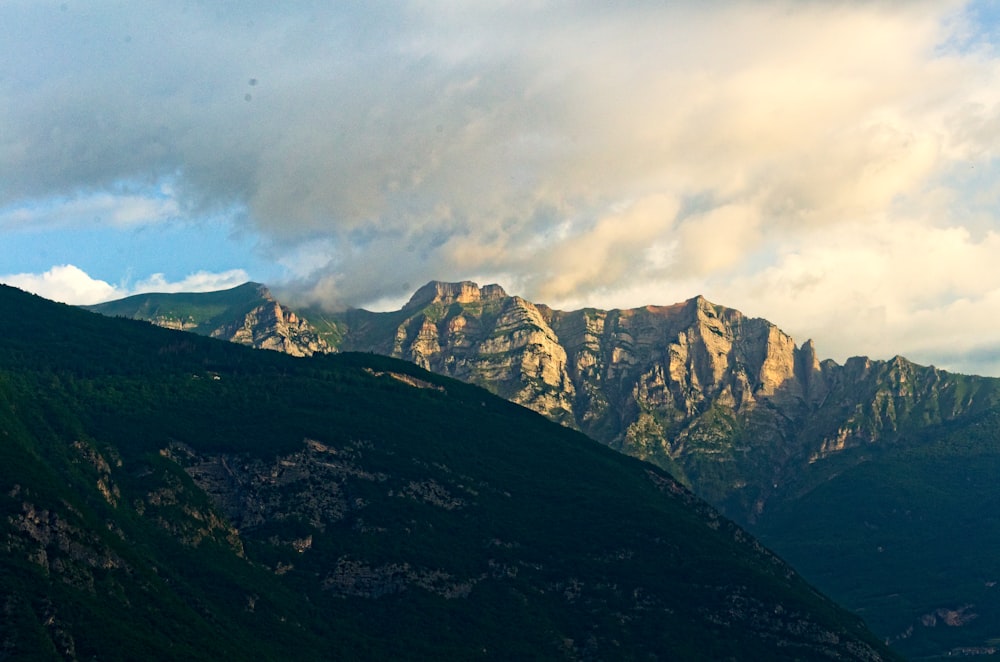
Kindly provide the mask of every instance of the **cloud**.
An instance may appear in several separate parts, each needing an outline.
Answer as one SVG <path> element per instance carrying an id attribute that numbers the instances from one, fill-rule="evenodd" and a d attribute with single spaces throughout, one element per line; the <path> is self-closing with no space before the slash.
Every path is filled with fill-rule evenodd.
<path id="1" fill-rule="evenodd" d="M 74 265 L 69 264 L 56 266 L 43 273 L 27 273 L 0 275 L 0 282 L 60 302 L 76 305 L 89 305 L 117 299 L 136 294 L 151 292 L 204 292 L 231 288 L 248 281 L 247 272 L 238 269 L 219 273 L 199 272 L 189 275 L 180 281 L 170 282 L 161 274 L 155 274 L 132 285 L 112 285 L 105 281 L 94 278 Z"/>
<path id="2" fill-rule="evenodd" d="M 731 279 L 714 278 L 707 283 L 712 298 L 722 301 L 754 301 L 753 309 L 745 312 L 772 320 L 801 342 L 808 338 L 820 338 L 819 353 L 841 361 L 855 354 L 887 359 L 899 353 L 917 362 L 932 363 L 952 370 L 1000 375 L 1000 362 L 977 364 L 973 358 L 983 346 L 994 342 L 996 320 L 1000 318 L 1000 267 L 994 259 L 1000 249 L 1000 233 L 989 231 L 978 238 L 962 227 L 930 227 L 918 222 L 881 221 L 812 230 L 804 241 L 770 259 L 768 267 Z"/>
<path id="3" fill-rule="evenodd" d="M 96 191 L 79 194 L 71 198 L 59 198 L 23 203 L 0 211 L 0 230 L 36 229 L 53 230 L 75 227 L 109 226 L 120 230 L 167 221 L 179 217 L 181 213 L 177 201 L 169 195 L 169 189 L 163 187 L 160 192 L 133 193 L 119 190 L 114 192 Z"/>
<path id="4" fill-rule="evenodd" d="M 760 209 L 752 205 L 730 204 L 713 208 L 708 211 L 688 218 L 677 232 L 679 245 L 674 269 L 683 275 L 702 276 L 718 271 L 731 269 L 760 243 Z"/>
<path id="5" fill-rule="evenodd" d="M 1000 73 L 993 27 L 981 25 L 982 4 L 950 0 L 853 2 L 792 0 L 653 3 L 542 2 L 528 3 L 255 3 L 186 3 L 102 4 L 10 2 L 0 12 L 0 228 L 92 218 L 125 225 L 178 218 L 190 223 L 232 209 L 297 280 L 293 285 L 330 304 L 359 304 L 383 297 L 402 296 L 432 277 L 502 279 L 509 290 L 554 304 L 670 302 L 700 292 L 810 334 L 825 334 L 837 356 L 851 343 L 880 352 L 892 341 L 923 348 L 908 326 L 967 300 L 991 305 L 1000 277 L 984 255 L 994 246 L 1000 185 Z M 931 335 L 936 346 L 949 342 L 944 326 Z M 922 265 L 915 255 L 934 255 L 933 265 Z"/>
<path id="6" fill-rule="evenodd" d="M 59 302 L 84 305 L 115 299 L 119 297 L 119 290 L 105 281 L 91 278 L 87 273 L 73 265 L 60 265 L 40 274 L 23 273 L 0 276 L 0 282 Z"/>
<path id="7" fill-rule="evenodd" d="M 136 294 L 150 292 L 171 293 L 178 292 L 207 292 L 228 289 L 247 282 L 250 278 L 243 269 L 233 269 L 218 273 L 199 271 L 189 275 L 179 281 L 169 282 L 162 273 L 158 273 L 136 283 L 128 289 L 131 294 Z"/>

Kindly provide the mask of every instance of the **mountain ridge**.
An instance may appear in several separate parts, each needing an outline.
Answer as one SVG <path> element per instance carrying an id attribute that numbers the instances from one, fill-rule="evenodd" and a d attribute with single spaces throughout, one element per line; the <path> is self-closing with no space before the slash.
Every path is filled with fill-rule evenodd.
<path id="1" fill-rule="evenodd" d="M 276 300 L 264 284 L 248 282 L 228 290 L 203 293 L 154 293 L 140 294 L 106 303 L 82 306 L 88 310 L 111 316 L 119 316 L 145 320 L 162 327 L 188 331 L 259 348 L 278 351 L 296 356 L 308 356 L 331 351 L 325 340 L 319 337 L 312 326 L 289 308 Z"/>
<path id="2" fill-rule="evenodd" d="M 110 319 L 0 287 L 0 548 L 0 651 L 44 659 L 209 659 L 651 659 L 893 659 L 895 655 L 863 628 L 861 621 L 823 598 L 776 556 L 658 469 L 622 455 L 482 390 L 385 356 L 350 353 L 297 359 L 122 319 Z"/>
<path id="3" fill-rule="evenodd" d="M 930 659 L 990 648 L 1000 628 L 1000 595 L 991 589 L 1000 579 L 994 541 L 1000 525 L 985 504 L 993 503 L 994 480 L 987 468 L 1000 465 L 1000 427 L 989 423 L 1000 417 L 1000 380 L 918 366 L 900 356 L 886 361 L 853 356 L 842 364 L 819 359 L 813 342 L 798 344 L 773 324 L 697 297 L 677 304 L 608 311 L 592 308 L 562 312 L 492 288 L 489 297 L 473 282 L 451 284 L 431 282 L 401 310 L 379 313 L 356 309 L 333 314 L 314 309 L 297 310 L 303 318 L 317 320 L 316 331 L 333 348 L 396 356 L 436 372 L 479 385 L 628 454 L 661 466 L 701 496 L 756 533 L 826 591 L 862 615 L 877 632 L 907 654 Z M 956 540 L 968 562 L 956 565 Z M 965 614 L 944 620 L 938 614 Z"/>
<path id="4" fill-rule="evenodd" d="M 227 294 L 238 301 L 227 308 L 230 320 L 217 312 L 190 331 L 296 355 L 340 351 L 373 352 L 407 360 L 429 370 L 473 383 L 586 434 L 618 450 L 662 466 L 738 520 L 751 522 L 762 513 L 774 490 L 805 467 L 837 453 L 892 440 L 911 427 L 940 422 L 985 409 L 1000 401 L 1000 381 L 918 366 L 899 356 L 887 361 L 852 356 L 841 365 L 830 359 L 820 360 L 811 339 L 800 345 L 775 325 L 697 296 L 672 305 L 603 310 L 594 307 L 565 312 L 509 294 L 498 284 L 432 281 L 417 289 L 400 310 L 376 313 L 357 308 L 330 314 L 314 307 L 292 310 L 276 301 L 263 285 L 251 283 L 212 296 Z M 153 312 L 169 309 L 172 295 L 141 295 L 87 308 L 101 313 L 130 316 L 166 326 Z M 755 440 L 756 455 L 749 460 L 738 450 L 750 436 Z M 717 478 L 703 476 L 705 462 L 725 468 Z M 260 302 L 243 299 L 256 286 Z M 762 456 L 771 469 L 762 472 Z"/>
<path id="5" fill-rule="evenodd" d="M 513 296 L 475 296 L 475 283 L 448 284 L 431 281 L 422 291 L 464 292 L 464 302 L 452 297 L 412 299 L 401 311 L 378 313 L 356 310 L 339 314 L 339 349 L 372 351 L 410 360 L 427 369 L 480 385 L 625 452 L 661 465 L 738 519 L 751 520 L 761 513 L 775 487 L 804 465 L 844 450 L 891 440 L 913 423 L 914 410 L 921 425 L 992 407 L 1000 398 L 996 380 L 957 375 L 911 363 L 901 357 L 886 362 L 853 356 L 842 366 L 829 359 L 821 361 L 811 340 L 800 347 L 774 324 L 713 303 L 701 296 L 668 306 L 648 306 L 630 309 L 560 311 Z M 770 451 L 771 474 L 753 485 L 746 475 L 760 472 L 729 448 L 726 461 L 736 468 L 717 482 L 699 478 L 705 454 L 719 456 L 719 444 L 735 435 L 754 436 L 758 450 Z M 919 393 L 900 385 L 908 379 L 946 391 L 943 404 L 937 394 Z M 968 401 L 946 390 L 972 392 Z M 729 426 L 724 439 L 712 428 Z M 888 390 L 881 385 L 883 378 L 897 384 Z"/>

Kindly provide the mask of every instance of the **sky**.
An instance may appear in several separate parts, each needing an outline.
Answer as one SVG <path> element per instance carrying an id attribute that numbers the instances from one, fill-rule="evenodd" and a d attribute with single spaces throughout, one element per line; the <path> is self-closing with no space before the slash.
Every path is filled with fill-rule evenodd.
<path id="1" fill-rule="evenodd" d="M 777 324 L 800 344 L 811 337 L 821 358 L 896 356 L 954 371 L 1000 376 L 1000 4 L 992 0 L 736 0 L 608 3 L 589 0 L 335 2 L 224 0 L 4 0 L 0 5 L 0 281 L 67 303 L 93 303 L 148 291 L 206 291 L 261 281 L 289 302 L 394 309 L 427 280 L 497 282 L 510 293 L 564 310 L 671 304 L 697 295 Z"/>

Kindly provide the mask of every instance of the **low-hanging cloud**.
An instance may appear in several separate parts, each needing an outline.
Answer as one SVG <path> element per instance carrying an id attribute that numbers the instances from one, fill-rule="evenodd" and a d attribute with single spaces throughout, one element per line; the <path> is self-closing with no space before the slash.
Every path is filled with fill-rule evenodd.
<path id="1" fill-rule="evenodd" d="M 610 10 L 604 3 L 405 3 L 382 5 L 304 3 L 278 8 L 268 3 L 61 3 L 11 2 L 0 11 L 0 209 L 14 210 L 53 198 L 87 200 L 102 192 L 171 186 L 169 214 L 187 219 L 232 208 L 267 239 L 268 249 L 317 301 L 350 305 L 406 292 L 432 278 L 496 277 L 521 294 L 559 304 L 602 293 L 604 303 L 660 303 L 697 293 L 738 297 L 723 301 L 798 324 L 800 310 L 843 302 L 879 329 L 929 309 L 916 293 L 924 273 L 940 273 L 950 284 L 940 297 L 980 296 L 1000 288 L 1000 268 L 987 261 L 969 283 L 946 274 L 968 272 L 955 263 L 989 243 L 996 227 L 996 177 L 1000 119 L 1000 61 L 992 44 L 976 30 L 965 2 L 729 1 L 631 4 Z M 964 230 L 966 239 L 928 272 L 912 266 L 902 243 L 880 252 L 897 231 L 916 242 Z M 861 277 L 892 281 L 891 287 L 861 285 Z M 821 325 L 804 321 L 797 328 L 818 332 Z"/>

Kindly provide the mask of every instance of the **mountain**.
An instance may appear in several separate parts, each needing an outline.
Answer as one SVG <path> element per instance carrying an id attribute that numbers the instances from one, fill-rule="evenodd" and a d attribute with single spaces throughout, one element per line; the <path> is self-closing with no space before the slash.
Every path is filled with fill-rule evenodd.
<path id="1" fill-rule="evenodd" d="M 280 351 L 297 357 L 332 351 L 309 322 L 276 301 L 267 288 L 259 283 L 247 283 L 229 290 L 205 293 L 142 294 L 111 302 L 84 307 L 105 315 L 145 320 L 163 327 L 182 330 L 260 348 Z"/>
<path id="2" fill-rule="evenodd" d="M 811 341 L 800 347 L 775 325 L 697 297 L 679 304 L 607 311 L 592 309 L 562 312 L 506 294 L 500 286 L 433 282 L 417 291 L 401 311 L 382 313 L 354 310 L 339 314 L 341 350 L 376 352 L 409 360 L 429 370 L 478 384 L 622 451 L 666 468 L 704 497 L 741 521 L 754 523 L 779 491 L 834 456 L 897 441 L 909 432 L 990 409 L 1000 401 L 1000 381 L 954 374 L 915 365 L 900 357 L 888 362 L 853 357 L 843 365 L 819 360 Z"/>
<path id="3" fill-rule="evenodd" d="M 849 605 L 897 650 L 914 659 L 945 659 L 974 654 L 996 654 L 1000 649 L 997 633 L 1000 628 L 1000 558 L 1000 492 L 996 489 L 1000 467 L 1000 411 L 996 408 L 909 434 L 887 448 L 867 450 L 864 458 L 848 458 L 809 477 L 813 484 L 805 484 L 773 503 L 771 510 L 751 530 L 807 578 L 844 605 Z"/>
<path id="4" fill-rule="evenodd" d="M 1000 537 L 995 478 L 1000 467 L 1000 380 L 949 373 L 896 357 L 888 362 L 853 357 L 842 365 L 819 358 L 811 341 L 799 346 L 775 325 L 697 297 L 675 305 L 604 311 L 595 309 L 562 312 L 506 294 L 499 286 L 433 282 L 420 289 L 400 311 L 385 313 L 352 310 L 339 315 L 340 348 L 377 352 L 406 359 L 431 370 L 483 386 L 633 456 L 655 463 L 758 535 L 825 591 L 866 618 L 869 625 L 907 655 L 926 657 L 1000 650 L 1000 565 L 995 554 Z"/>
<path id="5" fill-rule="evenodd" d="M 895 657 L 854 617 L 817 593 L 782 561 L 663 472 L 479 389 L 391 358 L 351 353 L 297 359 L 127 320 L 103 317 L 0 286 L 0 656 L 13 659 L 748 659 L 891 659 Z"/>
<path id="6" fill-rule="evenodd" d="M 1000 529 L 995 513 L 995 468 L 1000 468 L 1000 380 L 956 374 L 914 364 L 899 356 L 887 362 L 855 357 L 842 364 L 820 359 L 811 341 L 800 345 L 774 325 L 697 297 L 674 305 L 615 310 L 560 311 L 510 295 L 497 285 L 433 282 L 419 289 L 401 310 L 383 313 L 352 309 L 335 315 L 302 309 L 331 348 L 400 357 L 430 370 L 481 386 L 617 449 L 660 466 L 761 538 L 823 590 L 864 617 L 873 630 L 907 655 L 923 657 L 1000 649 L 1000 562 L 995 555 Z"/>

